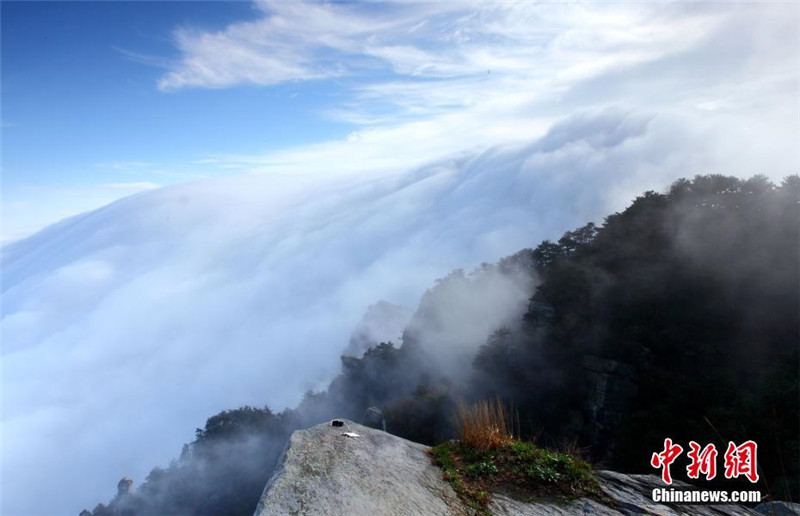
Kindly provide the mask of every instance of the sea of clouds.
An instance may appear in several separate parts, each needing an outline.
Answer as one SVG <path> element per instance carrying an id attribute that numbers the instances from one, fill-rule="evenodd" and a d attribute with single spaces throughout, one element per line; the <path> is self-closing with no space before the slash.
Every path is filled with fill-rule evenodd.
<path id="1" fill-rule="evenodd" d="M 532 143 L 457 155 L 416 169 L 387 173 L 326 176 L 297 174 L 236 177 L 171 187 L 129 197 L 96 211 L 68 219 L 36 235 L 3 247 L 3 453 L 5 502 L 12 514 L 69 514 L 106 498 L 117 479 L 127 474 L 140 482 L 154 465 L 167 463 L 210 414 L 245 404 L 281 409 L 297 402 L 305 390 L 322 388 L 337 370 L 339 356 L 367 306 L 381 299 L 412 307 L 434 280 L 456 267 L 470 267 L 499 258 L 624 207 L 636 191 L 667 186 L 672 176 L 693 170 L 685 160 L 697 159 L 690 142 L 672 136 L 670 121 L 619 109 L 570 117 Z M 676 148 L 664 148 L 665 138 Z"/>

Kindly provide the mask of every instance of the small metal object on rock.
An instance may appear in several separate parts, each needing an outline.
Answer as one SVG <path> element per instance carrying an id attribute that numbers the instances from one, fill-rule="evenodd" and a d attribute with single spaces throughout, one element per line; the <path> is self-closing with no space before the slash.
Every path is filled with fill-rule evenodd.
<path id="1" fill-rule="evenodd" d="M 344 432 L 340 435 L 352 438 L 356 438 L 360 437 L 360 435 L 356 433 L 352 432 Z"/>

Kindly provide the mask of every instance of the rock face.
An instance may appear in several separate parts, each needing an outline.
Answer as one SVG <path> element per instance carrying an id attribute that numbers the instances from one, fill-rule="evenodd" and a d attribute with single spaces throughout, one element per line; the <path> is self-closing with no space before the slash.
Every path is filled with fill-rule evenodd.
<path id="1" fill-rule="evenodd" d="M 489 508 L 493 515 L 516 516 L 582 515 L 586 514 L 608 516 L 637 515 L 680 516 L 686 515 L 709 516 L 759 515 L 760 513 L 742 506 L 731 504 L 710 504 L 706 505 L 653 503 L 651 496 L 652 490 L 665 487 L 659 478 L 651 475 L 629 475 L 608 471 L 597 471 L 596 475 L 603 491 L 614 503 L 603 504 L 591 499 L 582 498 L 563 505 L 552 503 L 527 503 L 514 500 L 502 495 L 494 494 Z M 676 481 L 672 485 L 677 489 L 690 489 L 689 485 Z"/>
<path id="2" fill-rule="evenodd" d="M 774 501 L 772 502 L 767 502 L 760 504 L 755 508 L 759 513 L 770 516 L 800 516 L 800 504 L 780 501 Z"/>
<path id="3" fill-rule="evenodd" d="M 379 430 L 362 426 L 347 420 L 334 420 L 341 422 L 343 426 L 333 426 L 329 423 L 294 432 L 274 474 L 269 481 L 256 511 L 256 516 L 314 515 L 468 515 L 450 485 L 442 479 L 442 471 L 432 464 L 425 446 L 408 441 Z"/>
<path id="4" fill-rule="evenodd" d="M 612 438 L 613 432 L 626 418 L 630 404 L 637 391 L 635 380 L 635 366 L 617 361 L 599 358 L 587 354 L 583 359 L 583 367 L 588 383 L 583 415 L 583 439 L 592 445 L 598 458 L 606 458 L 613 452 L 615 445 Z"/>
<path id="5" fill-rule="evenodd" d="M 710 504 L 700 505 L 685 503 L 654 503 L 651 497 L 654 489 L 661 489 L 666 487 L 659 477 L 652 475 L 630 475 L 609 471 L 597 471 L 596 475 L 605 494 L 614 500 L 617 512 L 611 514 L 633 514 L 674 515 L 706 515 L 710 516 L 729 515 L 759 515 L 755 511 L 744 506 L 733 504 Z M 678 490 L 692 490 L 698 489 L 681 481 L 673 481 L 672 487 Z"/>
<path id="6" fill-rule="evenodd" d="M 254 516 L 313 515 L 467 515 L 475 513 L 460 502 L 449 483 L 442 479 L 442 471 L 432 464 L 424 446 L 347 420 L 335 420 L 293 434 L 276 470 L 265 489 Z M 492 493 L 489 509 L 494 515 L 525 516 L 586 514 L 601 515 L 652 515 L 667 516 L 690 515 L 760 515 L 756 511 L 737 505 L 656 504 L 652 501 L 651 494 L 654 489 L 665 487 L 658 477 L 651 475 L 627 475 L 609 471 L 597 471 L 596 475 L 604 492 L 611 501 L 604 503 L 582 497 L 566 504 L 518 501 L 498 493 Z M 686 483 L 674 482 L 675 489 L 691 489 Z"/>

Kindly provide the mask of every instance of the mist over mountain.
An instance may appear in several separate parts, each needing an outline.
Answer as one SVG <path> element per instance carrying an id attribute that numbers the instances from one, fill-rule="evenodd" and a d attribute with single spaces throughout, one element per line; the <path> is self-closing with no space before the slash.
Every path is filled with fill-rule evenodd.
<path id="1" fill-rule="evenodd" d="M 676 178 L 674 164 L 698 161 L 697 144 L 671 134 L 676 120 L 617 108 L 571 116 L 528 145 L 512 145 L 453 156 L 417 169 L 367 174 L 276 174 L 230 178 L 171 187 L 132 196 L 101 209 L 63 221 L 27 239 L 2 247 L 3 313 L 5 503 L 14 514 L 73 513 L 99 499 L 96 486 L 125 475 L 143 478 L 154 464 L 165 463 L 187 438 L 185 429 L 197 426 L 211 413 L 242 405 L 268 405 L 276 410 L 298 403 L 303 392 L 323 388 L 336 372 L 338 359 L 366 307 L 380 299 L 413 307 L 427 287 L 456 266 L 472 268 L 623 207 L 637 191 L 664 187 Z M 46 500 L 36 494 L 45 483 L 54 495 Z"/>
<path id="2" fill-rule="evenodd" d="M 662 444 L 665 435 L 684 441 L 712 442 L 721 450 L 728 442 L 757 441 L 760 479 L 755 486 L 740 478 L 693 481 L 714 489 L 758 489 L 771 499 L 796 500 L 799 473 L 797 464 L 800 406 L 798 391 L 798 268 L 800 240 L 800 176 L 788 176 L 778 186 L 759 175 L 745 181 L 717 174 L 679 180 L 662 193 L 647 191 L 623 211 L 609 215 L 601 226 L 590 223 L 467 273 L 459 269 L 436 281 L 424 294 L 399 343 L 376 343 L 360 357 L 342 355 L 340 373 L 323 391 L 307 392 L 298 406 L 276 413 L 266 408 L 242 407 L 213 415 L 169 467 L 156 467 L 135 490 L 124 489 L 107 504 L 97 504 L 91 516 L 186 514 L 251 514 L 289 433 L 334 417 L 364 420 L 379 407 L 384 420 L 368 423 L 415 441 L 434 445 L 455 437 L 451 417 L 457 402 L 496 398 L 516 408 L 519 436 L 553 448 L 569 444 L 602 464 L 628 472 L 652 473 L 647 457 Z M 686 481 L 685 470 L 679 467 L 672 474 Z M 370 312 L 397 310 L 381 304 Z"/>
<path id="3" fill-rule="evenodd" d="M 382 342 L 399 342 L 406 327 L 413 314 L 412 310 L 404 306 L 394 304 L 383 301 L 379 302 L 369 306 L 360 322 L 351 335 L 345 354 L 347 355 L 359 357 L 370 348 Z"/>
<path id="4" fill-rule="evenodd" d="M 653 174 L 653 158 L 639 159 L 656 151 L 666 166 L 682 158 L 684 151 L 666 152 L 659 140 L 671 122 L 615 108 L 568 118 L 540 141 L 451 157 L 417 169 L 369 174 L 276 174 L 238 177 L 170 187 L 129 197 L 96 211 L 68 219 L 29 238 L 3 247 L 4 463 L 7 507 L 14 513 L 72 513 L 60 500 L 75 500 L 75 509 L 99 498 L 93 488 L 110 477 L 143 476 L 153 464 L 165 462 L 186 439 L 185 429 L 197 426 L 211 413 L 244 404 L 284 407 L 296 403 L 304 391 L 321 388 L 335 373 L 339 356 L 366 307 L 380 299 L 413 307 L 431 282 L 456 266 L 470 267 L 502 257 L 537 240 L 599 216 L 628 201 L 627 185 L 638 190 L 671 182 L 671 167 Z M 36 495 L 41 484 L 51 485 L 53 496 L 46 500 Z M 70 447 L 60 440 L 69 434 Z"/>

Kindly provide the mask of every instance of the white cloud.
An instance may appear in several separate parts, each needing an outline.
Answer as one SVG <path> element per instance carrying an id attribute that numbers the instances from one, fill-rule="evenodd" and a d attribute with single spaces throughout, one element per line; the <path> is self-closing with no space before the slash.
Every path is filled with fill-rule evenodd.
<path id="1" fill-rule="evenodd" d="M 233 24 L 219 32 L 202 32 L 182 27 L 173 34 L 182 55 L 170 71 L 158 81 L 161 89 L 172 90 L 188 87 L 226 87 L 244 84 L 272 85 L 284 82 L 351 76 L 374 86 L 381 84 L 370 78 L 370 72 L 384 68 L 395 72 L 398 80 L 426 79 L 412 83 L 438 95 L 441 81 L 466 80 L 474 84 L 474 78 L 489 74 L 526 80 L 544 96 L 611 69 L 625 67 L 682 52 L 735 15 L 722 10 L 686 9 L 678 5 L 614 5 L 507 3 L 416 3 L 380 5 L 258 1 L 263 17 L 255 21 Z M 486 92 L 486 84 L 478 84 L 476 92 Z"/>
<path id="2" fill-rule="evenodd" d="M 534 138 L 566 113 L 614 104 L 718 124 L 722 133 L 738 129 L 721 121 L 728 116 L 772 127 L 773 139 L 784 151 L 797 133 L 797 13 L 783 4 L 647 4 L 434 3 L 350 4 L 259 1 L 261 19 L 231 25 L 222 31 L 205 33 L 182 29 L 177 35 L 183 57 L 159 83 L 162 88 L 217 87 L 250 84 L 265 85 L 337 75 L 350 92 L 350 98 L 322 109 L 321 115 L 365 127 L 352 133 L 346 144 L 327 142 L 296 149 L 285 149 L 262 156 L 215 157 L 249 171 L 273 170 L 291 163 L 308 170 L 361 167 L 367 169 L 418 165 L 448 153 Z M 263 58 L 279 63 L 275 69 L 264 65 Z M 755 150 L 767 162 L 781 161 Z"/>
<path id="3" fill-rule="evenodd" d="M 118 171 L 123 171 L 143 169 L 154 167 L 154 163 L 134 161 L 114 161 L 112 162 L 101 162 L 94 165 L 96 168 L 107 169 Z"/>
<path id="4" fill-rule="evenodd" d="M 264 17 L 256 21 L 233 24 L 225 30 L 211 33 L 181 27 L 174 32 L 175 43 L 184 54 L 177 67 L 158 81 L 162 90 L 173 90 L 185 87 L 225 87 L 240 84 L 272 85 L 287 81 L 320 79 L 341 76 L 348 72 L 341 61 L 352 58 L 360 45 L 358 41 L 377 31 L 393 31 L 405 23 L 385 16 L 365 16 L 347 5 L 298 2 L 265 1 L 256 3 L 264 11 Z"/>
<path id="5" fill-rule="evenodd" d="M 0 242 L 6 243 L 24 238 L 62 219 L 104 206 L 121 198 L 139 192 L 159 188 L 159 184 L 148 181 L 135 181 L 131 182 L 116 182 L 80 187 L 27 187 L 3 190 L 2 223 L 0 230 Z M 126 169 L 131 165 L 125 165 Z M 120 171 L 114 167 L 108 167 Z"/>
<path id="6" fill-rule="evenodd" d="M 117 182 L 100 185 L 100 188 L 104 188 L 114 190 L 120 190 L 137 191 L 154 189 L 161 187 L 158 184 L 146 181 L 142 181 L 138 182 Z"/>

